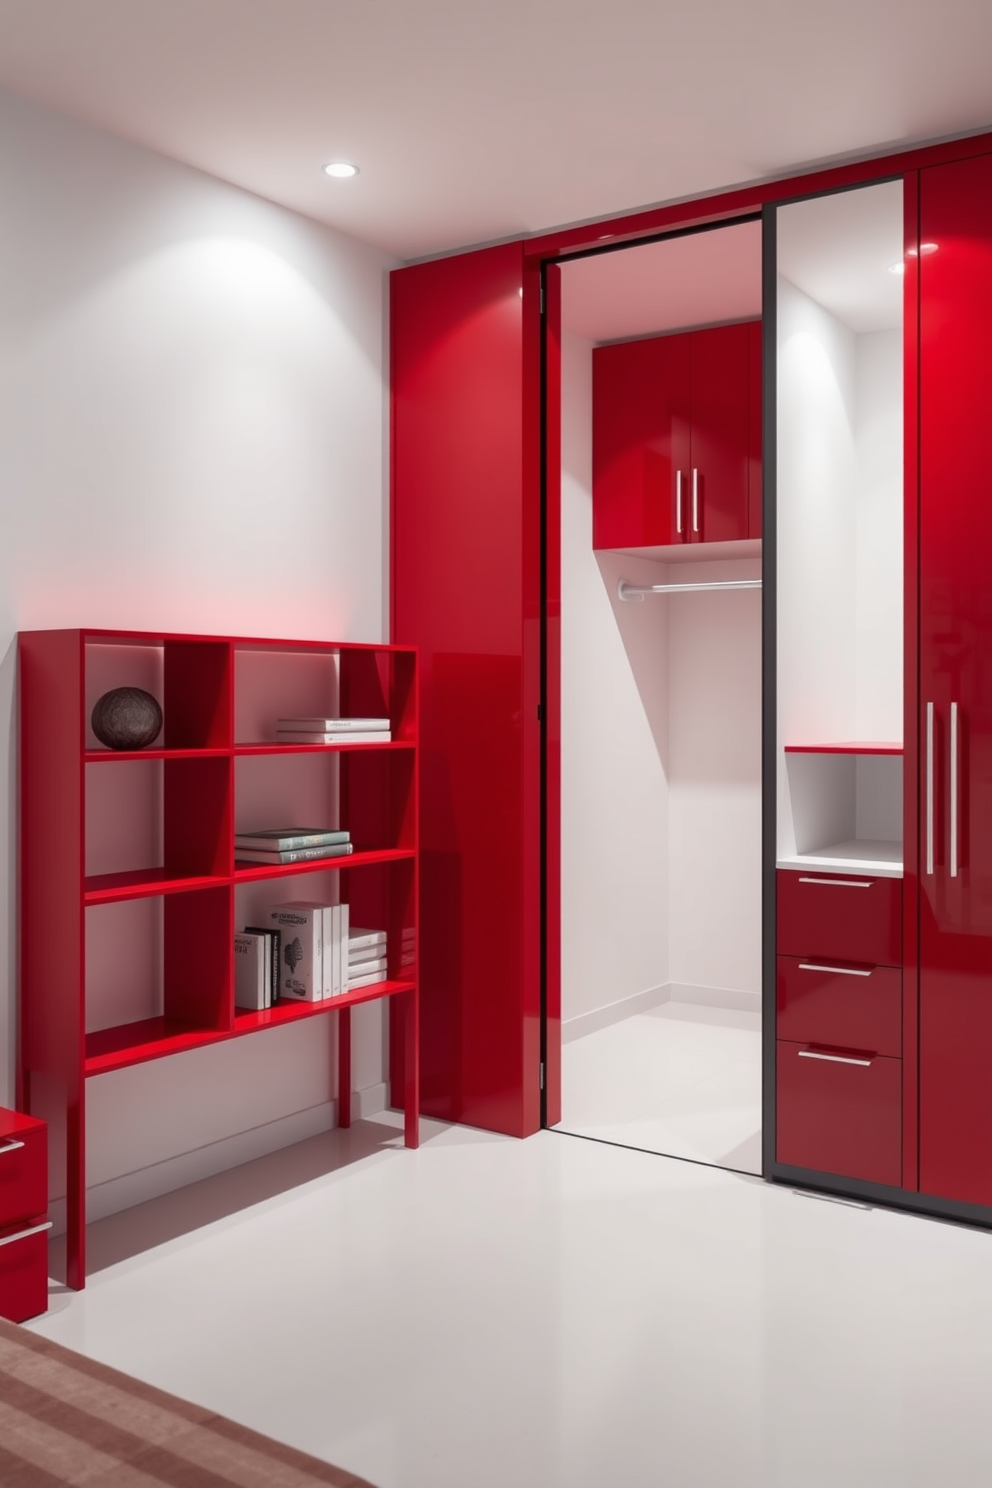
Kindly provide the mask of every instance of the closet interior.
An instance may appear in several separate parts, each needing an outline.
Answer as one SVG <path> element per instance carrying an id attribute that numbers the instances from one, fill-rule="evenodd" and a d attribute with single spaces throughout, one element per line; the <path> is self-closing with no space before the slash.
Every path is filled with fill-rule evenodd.
<path id="1" fill-rule="evenodd" d="M 565 261 L 561 273 L 561 905 L 562 1131 L 750 1172 L 761 1169 L 761 844 L 762 838 L 761 223 L 753 220 Z"/>

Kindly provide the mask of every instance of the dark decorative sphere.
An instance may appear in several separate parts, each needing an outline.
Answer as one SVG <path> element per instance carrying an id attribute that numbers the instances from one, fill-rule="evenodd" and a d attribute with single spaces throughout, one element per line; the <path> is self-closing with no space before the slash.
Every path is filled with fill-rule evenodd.
<path id="1" fill-rule="evenodd" d="M 136 687 L 120 687 L 103 694 L 95 704 L 91 718 L 92 729 L 97 738 L 108 748 L 118 750 L 137 750 L 146 747 L 157 737 L 162 725 L 162 710 L 157 700 L 148 692 Z"/>

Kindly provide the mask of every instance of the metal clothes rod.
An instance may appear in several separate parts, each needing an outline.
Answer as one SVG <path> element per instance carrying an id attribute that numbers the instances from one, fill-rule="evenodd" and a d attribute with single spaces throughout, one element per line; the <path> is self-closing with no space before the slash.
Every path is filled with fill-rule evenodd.
<path id="1" fill-rule="evenodd" d="M 644 586 L 633 585 L 621 577 L 617 589 L 618 598 L 622 601 L 641 601 L 646 594 L 664 594 L 719 590 L 761 589 L 762 579 L 732 580 L 689 583 L 679 583 Z"/>

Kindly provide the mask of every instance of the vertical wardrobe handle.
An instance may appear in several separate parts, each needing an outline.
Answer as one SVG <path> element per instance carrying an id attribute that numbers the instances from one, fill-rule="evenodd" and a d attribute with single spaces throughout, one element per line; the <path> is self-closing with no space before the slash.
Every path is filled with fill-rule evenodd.
<path id="1" fill-rule="evenodd" d="M 699 533 L 699 514 L 698 491 L 698 469 L 693 466 L 692 475 L 692 531 L 697 534 Z"/>
<path id="2" fill-rule="evenodd" d="M 681 534 L 683 529 L 682 520 L 682 471 L 677 469 L 676 476 L 676 528 L 677 534 Z"/>
<path id="3" fill-rule="evenodd" d="M 956 702 L 952 702 L 950 708 L 950 877 L 958 877 L 959 839 L 958 823 L 959 763 L 958 758 L 959 750 L 958 707 Z"/>
<path id="4" fill-rule="evenodd" d="M 934 702 L 928 702 L 926 709 L 925 785 L 926 874 L 931 877 L 934 872 L 934 791 L 933 768 L 934 738 Z"/>

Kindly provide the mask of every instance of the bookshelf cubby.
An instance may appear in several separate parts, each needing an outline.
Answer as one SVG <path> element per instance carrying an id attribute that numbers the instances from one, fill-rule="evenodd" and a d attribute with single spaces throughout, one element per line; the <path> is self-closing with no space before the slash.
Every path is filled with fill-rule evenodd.
<path id="1" fill-rule="evenodd" d="M 414 649 L 387 645 L 210 637 L 79 629 L 19 634 L 21 928 L 19 1106 L 51 1122 L 54 1154 L 66 1154 L 67 1284 L 80 1289 L 85 1281 L 85 1097 L 87 1080 L 106 1072 L 330 1013 L 338 1018 L 338 1124 L 350 1124 L 350 1008 L 379 998 L 389 1001 L 391 1099 L 404 1107 L 406 1145 L 419 1141 L 419 1020 L 417 973 L 418 844 L 417 667 Z M 233 933 L 271 904 L 294 898 L 349 902 L 352 922 L 388 930 L 387 980 L 315 1003 L 279 1002 L 261 1012 L 234 1009 Z M 276 866 L 237 861 L 234 833 L 298 822 L 347 827 L 355 850 L 347 857 Z M 93 705 L 110 687 L 140 686 L 160 699 L 162 731 L 147 749 L 116 751 L 102 747 L 89 726 Z M 382 743 L 299 745 L 275 741 L 279 716 L 390 717 L 391 739 Z"/>

